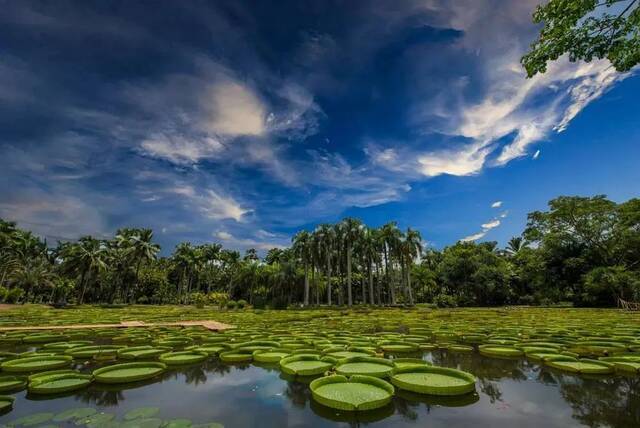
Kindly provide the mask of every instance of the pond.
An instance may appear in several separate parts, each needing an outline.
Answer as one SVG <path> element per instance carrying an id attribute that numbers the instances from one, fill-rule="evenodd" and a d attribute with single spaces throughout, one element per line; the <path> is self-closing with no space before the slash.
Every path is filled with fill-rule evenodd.
<path id="1" fill-rule="evenodd" d="M 215 356 L 202 363 L 170 370 L 155 379 L 140 383 L 116 385 L 93 384 L 86 388 L 63 396 L 38 396 L 23 391 L 12 394 L 16 399 L 10 412 L 0 417 L 0 424 L 20 426 L 40 426 L 151 427 L 156 426 L 183 427 L 199 425 L 213 427 L 307 427 L 352 426 L 407 427 L 423 426 L 436 427 L 571 427 L 575 426 L 640 427 L 640 377 L 609 375 L 605 377 L 567 374 L 523 359 L 488 358 L 475 351 L 471 353 L 455 353 L 444 350 L 421 353 L 422 358 L 440 366 L 456 368 L 475 374 L 477 380 L 475 393 L 446 398 L 398 392 L 389 404 L 376 410 L 356 413 L 333 410 L 316 403 L 312 398 L 307 379 L 300 381 L 283 374 L 276 365 L 260 364 L 225 364 Z M 80 362 L 75 365 L 80 371 L 89 372 L 100 365 L 94 362 Z"/>

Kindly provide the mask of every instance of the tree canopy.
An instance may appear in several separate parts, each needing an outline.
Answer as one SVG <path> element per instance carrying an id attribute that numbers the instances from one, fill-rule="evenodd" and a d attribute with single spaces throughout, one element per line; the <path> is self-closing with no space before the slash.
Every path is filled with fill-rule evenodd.
<path id="1" fill-rule="evenodd" d="M 532 43 L 530 52 L 523 56 L 521 61 L 527 72 L 528 77 L 532 77 L 538 73 L 546 72 L 548 63 L 567 53 L 571 62 L 581 60 L 589 62 L 595 59 L 608 59 L 618 72 L 628 71 L 640 62 L 640 0 L 550 0 L 548 3 L 538 6 L 533 15 L 533 22 L 543 24 L 538 39 Z"/>

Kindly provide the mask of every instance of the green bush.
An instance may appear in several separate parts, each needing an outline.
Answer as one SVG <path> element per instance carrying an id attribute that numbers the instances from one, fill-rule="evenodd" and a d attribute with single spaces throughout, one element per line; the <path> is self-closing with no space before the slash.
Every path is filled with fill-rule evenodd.
<path id="1" fill-rule="evenodd" d="M 243 309 L 247 307 L 248 306 L 248 302 L 246 301 L 247 300 L 241 299 L 236 302 L 238 310 L 239 309 Z"/>
<path id="2" fill-rule="evenodd" d="M 237 308 L 237 304 L 236 301 L 232 300 L 229 300 L 226 304 L 227 309 L 235 309 Z"/>
<path id="3" fill-rule="evenodd" d="M 458 306 L 456 298 L 453 296 L 442 293 L 437 295 L 436 295 L 434 299 L 434 304 L 439 308 L 453 308 Z"/>
<path id="4" fill-rule="evenodd" d="M 19 299 L 23 296 L 24 292 L 22 289 L 17 288 L 13 288 L 6 291 L 4 295 L 3 300 L 5 303 L 13 304 L 17 303 Z"/>

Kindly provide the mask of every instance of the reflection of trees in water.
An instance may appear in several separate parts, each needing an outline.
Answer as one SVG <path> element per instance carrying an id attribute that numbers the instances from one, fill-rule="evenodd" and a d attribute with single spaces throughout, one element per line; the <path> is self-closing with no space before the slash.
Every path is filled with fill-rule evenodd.
<path id="1" fill-rule="evenodd" d="M 311 398 L 311 392 L 308 384 L 301 382 L 289 381 L 284 391 L 284 395 L 289 398 L 293 405 L 297 407 L 302 408 L 306 407 L 307 403 Z"/>
<path id="2" fill-rule="evenodd" d="M 640 427 L 640 377 L 586 378 L 562 374 L 552 375 L 557 381 L 562 396 L 573 409 L 573 417 L 585 425 L 591 427 L 609 426 L 614 427 Z"/>
<path id="3" fill-rule="evenodd" d="M 90 388 L 82 391 L 77 395 L 77 399 L 84 403 L 107 407 L 114 407 L 124 400 L 124 395 L 122 390 L 109 390 Z"/>
<path id="4" fill-rule="evenodd" d="M 397 397 L 394 397 L 393 402 L 396 412 L 406 419 L 412 421 L 418 420 L 418 414 L 414 409 L 420 406 L 420 402 L 415 402 L 409 401 L 405 399 Z M 426 404 L 428 414 L 430 411 L 430 406 Z"/>
<path id="5" fill-rule="evenodd" d="M 482 356 L 477 353 L 457 353 L 441 350 L 432 352 L 433 361 L 435 365 L 460 369 L 472 373 L 479 379 L 497 381 L 505 378 L 518 381 L 523 381 L 528 379 L 526 373 L 532 371 L 532 368 L 525 359 L 513 359 L 491 358 Z"/>

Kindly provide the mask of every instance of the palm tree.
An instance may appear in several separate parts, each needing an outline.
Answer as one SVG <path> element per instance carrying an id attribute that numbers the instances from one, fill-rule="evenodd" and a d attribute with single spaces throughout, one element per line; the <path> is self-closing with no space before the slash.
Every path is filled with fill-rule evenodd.
<path id="1" fill-rule="evenodd" d="M 135 263 L 135 280 L 136 289 L 139 285 L 139 273 L 141 265 L 145 262 L 155 260 L 157 255 L 160 250 L 160 246 L 152 242 L 153 237 L 153 233 L 151 229 L 123 229 L 116 237 L 116 241 L 122 243 L 122 247 L 126 249 L 126 253 Z M 127 286 L 124 297 L 125 303 L 129 301 L 129 287 Z"/>
<path id="2" fill-rule="evenodd" d="M 364 229 L 362 237 L 362 255 L 367 268 L 369 288 L 369 297 L 371 306 L 375 304 L 373 278 L 373 268 L 374 264 L 379 258 L 378 244 L 379 236 L 379 232 L 374 228 L 367 228 Z M 366 302 L 363 293 L 363 300 L 365 304 Z"/>
<path id="3" fill-rule="evenodd" d="M 336 233 L 334 228 L 328 224 L 321 224 L 314 233 L 318 235 L 321 247 L 321 253 L 324 257 L 326 265 L 326 271 L 327 303 L 330 307 L 332 304 L 332 266 L 331 261 L 334 255 L 336 240 Z"/>
<path id="4" fill-rule="evenodd" d="M 397 226 L 397 222 L 390 222 L 382 226 L 381 234 L 383 245 L 383 252 L 385 264 L 385 275 L 390 294 L 392 306 L 396 304 L 395 288 L 390 276 L 390 266 L 392 263 L 391 257 L 396 251 L 401 233 Z"/>
<path id="5" fill-rule="evenodd" d="M 405 295 L 410 305 L 414 304 L 412 291 L 410 274 L 414 259 L 415 259 L 421 254 L 422 248 L 422 240 L 419 232 L 408 227 L 406 235 L 402 236 L 399 247 L 403 269 L 405 273 Z"/>
<path id="6" fill-rule="evenodd" d="M 25 301 L 29 301 L 30 293 L 40 287 L 53 289 L 57 275 L 53 272 L 52 267 L 45 259 L 39 258 L 37 259 L 29 259 L 16 270 L 12 275 L 12 282 L 24 290 L 25 290 Z"/>
<path id="7" fill-rule="evenodd" d="M 343 227 L 347 261 L 347 285 L 348 307 L 353 305 L 351 278 L 353 246 L 362 232 L 363 226 L 360 220 L 352 218 L 345 218 L 342 222 Z"/>
<path id="8" fill-rule="evenodd" d="M 293 238 L 293 250 L 295 255 L 304 265 L 304 298 L 303 302 L 304 306 L 309 306 L 309 277 L 308 273 L 311 256 L 311 234 L 307 231 L 304 230 L 297 233 Z"/>
<path id="9" fill-rule="evenodd" d="M 506 250 L 510 255 L 515 255 L 519 253 L 526 245 L 526 241 L 521 237 L 512 237 L 508 242 Z"/>
<path id="10" fill-rule="evenodd" d="M 80 293 L 78 303 L 82 304 L 90 280 L 95 278 L 98 273 L 106 269 L 106 263 L 107 251 L 105 243 L 90 236 L 86 236 L 79 239 L 78 243 L 62 245 L 61 256 L 63 260 L 63 271 L 71 273 L 79 277 Z"/>

